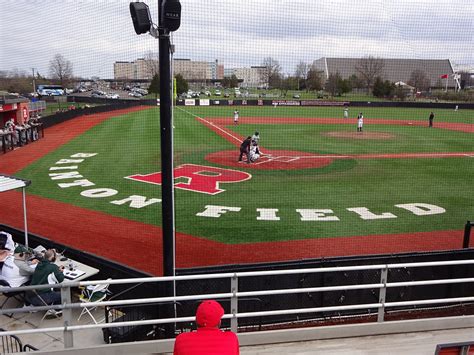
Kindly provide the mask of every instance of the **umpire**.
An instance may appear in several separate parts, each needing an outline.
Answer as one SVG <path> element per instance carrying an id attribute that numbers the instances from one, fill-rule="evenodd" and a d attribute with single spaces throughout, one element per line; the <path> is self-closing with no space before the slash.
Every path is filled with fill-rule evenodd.
<path id="1" fill-rule="evenodd" d="M 250 164 L 250 147 L 252 138 L 253 137 L 249 136 L 241 143 L 240 150 L 239 162 L 242 161 L 243 154 L 246 154 L 247 158 L 247 163 Z"/>

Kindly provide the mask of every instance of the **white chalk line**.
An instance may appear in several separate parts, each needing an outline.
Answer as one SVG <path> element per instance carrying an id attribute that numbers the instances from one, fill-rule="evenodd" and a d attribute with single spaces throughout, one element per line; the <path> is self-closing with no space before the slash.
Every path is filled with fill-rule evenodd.
<path id="1" fill-rule="evenodd" d="M 201 117 L 183 109 L 178 107 L 178 109 L 179 109 L 188 114 L 195 117 L 200 120 L 215 128 L 232 138 L 240 143 L 241 141 L 241 139 L 233 135 L 224 129 L 223 129 L 217 125 Z"/>

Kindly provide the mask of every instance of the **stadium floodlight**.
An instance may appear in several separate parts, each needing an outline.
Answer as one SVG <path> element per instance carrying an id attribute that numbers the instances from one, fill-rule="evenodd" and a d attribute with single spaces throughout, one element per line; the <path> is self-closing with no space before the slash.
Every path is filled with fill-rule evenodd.
<path id="1" fill-rule="evenodd" d="M 165 0 L 160 2 L 161 9 L 160 10 L 161 17 L 160 18 L 160 28 L 153 24 L 148 5 L 142 2 L 134 2 L 130 3 L 130 12 L 135 31 L 138 35 L 149 32 L 153 37 L 158 38 L 159 36 L 159 28 L 167 32 L 177 31 L 180 26 L 181 14 L 181 3 L 177 0 Z"/>
<path id="2" fill-rule="evenodd" d="M 149 32 L 152 25 L 152 21 L 148 5 L 144 3 L 140 2 L 130 3 L 130 13 L 132 18 L 133 24 L 135 31 L 138 35 Z"/>
<path id="3" fill-rule="evenodd" d="M 162 5 L 161 14 L 162 14 L 161 23 L 162 27 L 167 30 L 172 32 L 177 30 L 180 26 L 181 14 L 181 3 L 177 0 L 165 0 Z"/>

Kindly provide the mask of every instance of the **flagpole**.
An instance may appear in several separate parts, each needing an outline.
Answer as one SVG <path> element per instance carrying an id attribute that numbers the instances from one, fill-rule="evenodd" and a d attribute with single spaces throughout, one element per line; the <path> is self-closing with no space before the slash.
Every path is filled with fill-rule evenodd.
<path id="1" fill-rule="evenodd" d="M 446 76 L 446 83 L 445 92 L 447 92 L 448 86 L 448 76 Z"/>

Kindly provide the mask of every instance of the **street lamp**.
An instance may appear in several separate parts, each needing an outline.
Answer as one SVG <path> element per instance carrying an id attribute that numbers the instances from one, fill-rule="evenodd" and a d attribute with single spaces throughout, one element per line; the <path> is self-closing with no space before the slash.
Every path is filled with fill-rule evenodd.
<path id="1" fill-rule="evenodd" d="M 158 0 L 159 16 L 158 27 L 153 23 L 148 6 L 144 3 L 140 2 L 134 2 L 130 3 L 130 11 L 135 31 L 138 35 L 149 32 L 155 38 L 159 39 L 159 62 L 160 84 L 160 126 L 161 148 L 162 180 L 162 217 L 163 239 L 163 272 L 164 276 L 174 276 L 175 270 L 175 226 L 174 219 L 175 215 L 174 202 L 173 146 L 172 113 L 171 108 L 172 102 L 170 64 L 170 32 L 175 31 L 180 27 L 181 11 L 181 5 L 178 0 Z"/>

